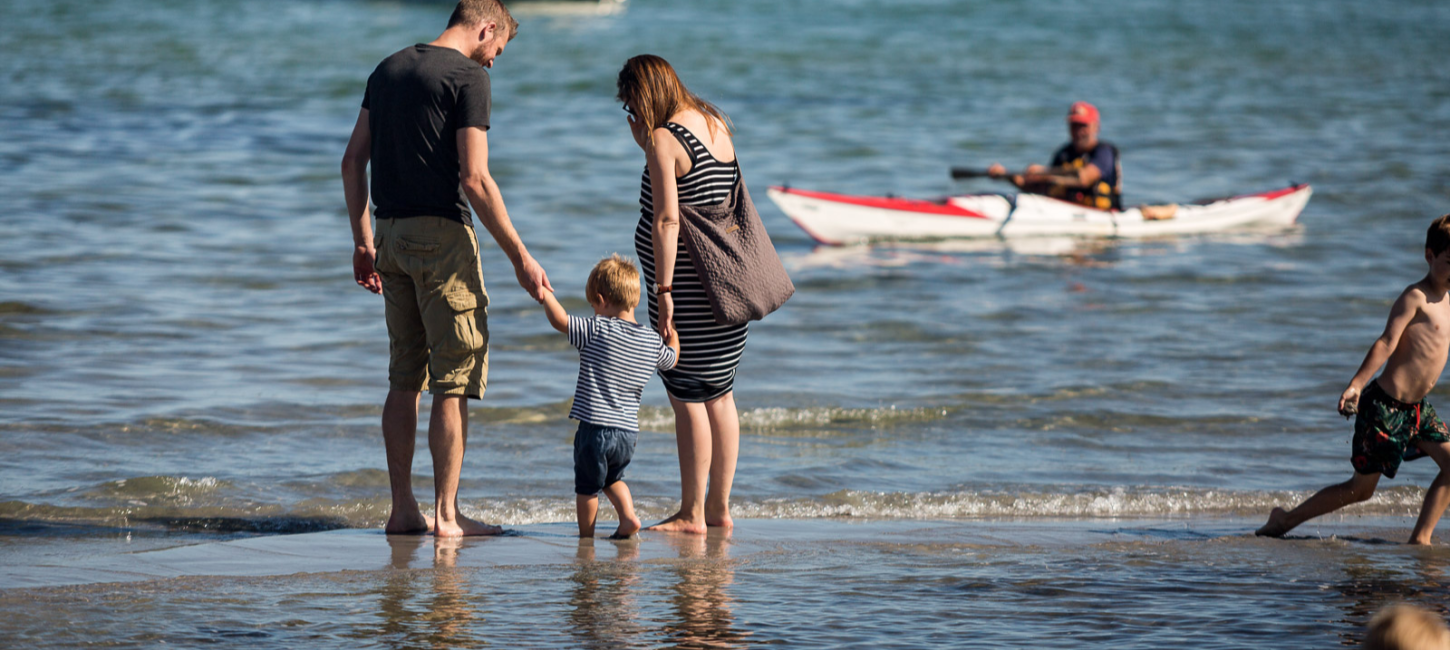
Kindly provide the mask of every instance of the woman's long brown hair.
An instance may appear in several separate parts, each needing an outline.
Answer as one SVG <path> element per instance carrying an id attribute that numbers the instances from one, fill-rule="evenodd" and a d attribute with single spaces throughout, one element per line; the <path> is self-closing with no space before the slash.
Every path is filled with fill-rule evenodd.
<path id="1" fill-rule="evenodd" d="M 683 84 L 670 64 L 659 56 L 644 54 L 629 58 L 619 73 L 617 81 L 617 98 L 633 111 L 637 121 L 647 126 L 646 139 L 653 144 L 652 131 L 664 126 L 671 116 L 683 109 L 692 109 L 704 115 L 710 125 L 712 132 L 717 124 L 724 127 L 727 133 L 733 134 L 733 125 L 727 116 L 711 103 L 690 92 Z"/>

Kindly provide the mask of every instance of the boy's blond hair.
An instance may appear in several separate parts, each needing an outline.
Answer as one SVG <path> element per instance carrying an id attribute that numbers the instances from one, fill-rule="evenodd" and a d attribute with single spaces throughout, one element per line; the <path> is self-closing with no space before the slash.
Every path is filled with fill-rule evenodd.
<path id="1" fill-rule="evenodd" d="M 640 278 L 638 270 L 630 260 L 617 254 L 612 255 L 599 261 L 589 275 L 586 285 L 586 296 L 591 303 L 596 295 L 602 296 L 606 303 L 611 306 L 633 309 L 638 305 L 640 294 Z"/>
<path id="2" fill-rule="evenodd" d="M 1450 631 L 1440 617 L 1416 606 L 1405 604 L 1393 604 L 1382 609 L 1370 620 L 1362 648 L 1369 650 L 1450 650 Z"/>

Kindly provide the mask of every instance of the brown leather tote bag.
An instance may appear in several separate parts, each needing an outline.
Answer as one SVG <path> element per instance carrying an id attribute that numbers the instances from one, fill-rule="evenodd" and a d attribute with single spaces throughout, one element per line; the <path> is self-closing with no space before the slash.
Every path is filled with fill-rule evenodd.
<path id="1" fill-rule="evenodd" d="M 746 188 L 736 159 L 737 180 L 727 198 L 721 204 L 710 206 L 680 205 L 681 235 L 711 305 L 715 321 L 725 326 L 760 319 L 778 309 L 793 295 L 795 289 L 768 235 Z"/>

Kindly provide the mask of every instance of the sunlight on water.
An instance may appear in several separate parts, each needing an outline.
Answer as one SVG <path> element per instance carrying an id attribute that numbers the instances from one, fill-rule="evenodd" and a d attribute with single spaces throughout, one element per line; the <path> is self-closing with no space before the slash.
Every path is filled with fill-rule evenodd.
<path id="1" fill-rule="evenodd" d="M 1450 131 L 1450 70 L 1441 63 L 1450 5 L 1435 2 L 1125 3 L 768 2 L 680 3 L 634 0 L 580 13 L 583 2 L 518 5 L 521 31 L 494 67 L 490 164 L 518 229 L 570 308 L 579 312 L 587 269 L 608 252 L 632 254 L 642 160 L 613 97 L 619 63 L 643 51 L 670 58 L 690 87 L 731 115 L 744 176 L 799 291 L 786 308 L 753 327 L 735 392 L 744 436 L 732 501 L 750 547 L 677 547 L 659 538 L 574 558 L 570 404 L 578 357 L 521 290 L 493 244 L 483 242 L 491 347 L 489 391 L 469 409 L 472 429 L 460 487 L 464 512 L 567 544 L 569 557 L 536 566 L 469 566 L 470 549 L 407 549 L 409 561 L 269 580 L 175 578 L 129 586 L 0 592 L 1 632 L 32 647 L 72 647 L 86 639 L 113 645 L 260 643 L 273 645 L 643 647 L 1040 645 L 1241 647 L 1351 643 L 1371 611 L 1389 598 L 1443 604 L 1445 567 L 1439 550 L 1411 556 L 1375 540 L 1402 541 L 1436 468 L 1411 462 L 1370 501 L 1279 547 L 1245 537 L 1270 509 L 1347 477 L 1351 425 L 1333 412 L 1334 399 L 1380 329 L 1394 293 L 1420 276 L 1424 224 L 1450 209 L 1450 172 L 1440 134 Z M 368 74 L 383 56 L 440 31 L 447 2 L 15 0 L 0 4 L 0 190 L 8 200 L 0 244 L 0 565 L 85 577 L 76 557 L 123 557 L 141 567 L 151 551 L 247 541 L 278 533 L 362 534 L 386 519 L 389 490 L 378 426 L 388 369 L 382 301 L 353 285 L 338 163 Z M 763 195 L 767 186 L 924 198 L 1004 189 L 987 181 L 952 182 L 949 166 L 1044 162 L 1066 137 L 1061 114 L 1078 98 L 1102 109 L 1104 137 L 1122 149 L 1127 202 L 1184 202 L 1310 182 L 1316 192 L 1295 228 L 1136 240 L 949 241 L 818 248 Z M 673 414 L 657 381 L 646 389 L 638 451 L 626 474 L 644 518 L 661 518 L 676 509 L 679 489 Z M 956 526 L 945 539 L 792 537 L 873 523 Z M 433 479 L 421 438 L 413 489 L 426 498 Z M 1152 530 L 1099 545 L 1094 530 L 1138 527 Z M 749 538 L 750 524 L 786 539 Z"/>

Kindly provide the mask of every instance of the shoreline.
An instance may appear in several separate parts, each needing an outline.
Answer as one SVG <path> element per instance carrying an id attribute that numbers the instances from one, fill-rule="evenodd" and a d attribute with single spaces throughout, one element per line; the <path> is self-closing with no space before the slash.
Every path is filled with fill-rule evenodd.
<path id="1" fill-rule="evenodd" d="M 508 527 L 504 535 L 441 540 L 429 535 L 386 535 L 379 529 L 341 529 L 309 533 L 261 535 L 213 541 L 174 535 L 70 538 L 44 535 L 0 535 L 9 560 L 0 570 L 0 593 L 37 589 L 159 581 L 195 577 L 236 578 L 433 568 L 439 554 L 451 555 L 447 567 L 472 569 L 566 565 L 578 562 L 581 549 L 646 563 L 664 561 L 694 547 L 727 549 L 733 561 L 805 547 L 827 548 L 844 545 L 972 547 L 986 552 L 1061 551 L 1119 544 L 1142 545 L 1209 542 L 1227 540 L 1256 544 L 1337 543 L 1398 547 L 1414 521 L 1410 517 L 1336 515 L 1309 522 L 1281 541 L 1252 535 L 1262 521 L 1245 517 L 986 518 L 955 520 L 740 519 L 731 533 L 712 529 L 706 536 L 644 532 L 629 540 L 578 539 L 574 521 Z M 601 520 L 598 528 L 607 532 L 614 522 Z"/>

